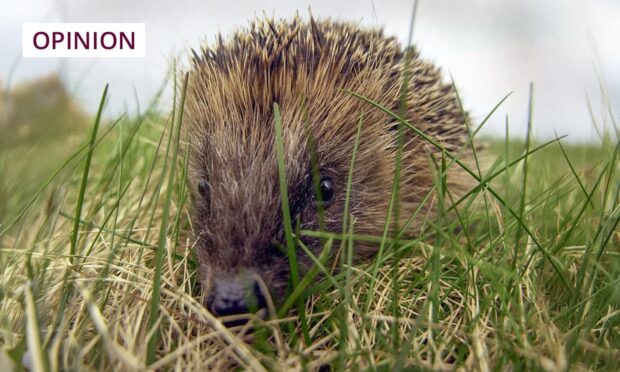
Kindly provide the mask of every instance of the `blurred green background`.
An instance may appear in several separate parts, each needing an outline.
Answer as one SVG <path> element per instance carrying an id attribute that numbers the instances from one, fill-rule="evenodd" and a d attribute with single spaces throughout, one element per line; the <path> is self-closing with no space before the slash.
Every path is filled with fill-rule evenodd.
<path id="1" fill-rule="evenodd" d="M 74 100 L 61 82 L 58 76 L 54 74 L 29 81 L 8 89 L 0 84 L 0 221 L 4 221 L 8 214 L 23 205 L 50 175 L 51 171 L 61 163 L 79 143 L 84 142 L 84 135 L 90 123 L 89 116 Z"/>

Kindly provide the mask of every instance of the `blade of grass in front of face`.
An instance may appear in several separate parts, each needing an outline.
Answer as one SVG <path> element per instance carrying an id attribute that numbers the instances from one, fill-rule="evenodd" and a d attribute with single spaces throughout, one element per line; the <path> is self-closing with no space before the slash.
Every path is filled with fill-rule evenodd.
<path id="1" fill-rule="evenodd" d="M 299 272 L 294 240 L 293 235 L 293 230 L 290 212 L 288 196 L 288 190 L 284 157 L 283 127 L 282 129 L 280 108 L 278 103 L 274 103 L 274 114 L 275 140 L 279 181 L 279 188 L 281 200 L 281 206 L 287 251 L 289 262 L 291 283 L 293 288 L 299 286 Z M 308 325 L 305 315 L 303 302 L 298 298 L 297 305 L 297 310 L 300 318 L 304 340 L 307 346 L 311 344 Z"/>
<path id="2" fill-rule="evenodd" d="M 303 112 L 303 119 L 307 141 L 307 149 L 309 150 L 311 169 L 311 177 L 314 194 L 314 198 L 313 202 L 315 205 L 318 218 L 318 232 L 326 230 L 323 198 L 321 190 L 321 166 L 312 126 L 310 122 L 304 100 L 302 100 L 301 105 Z M 284 317 L 291 306 L 299 301 L 305 302 L 304 290 L 310 283 L 308 279 L 316 276 L 317 272 L 317 268 L 314 264 L 300 281 L 298 286 L 294 287 L 278 311 L 278 317 Z M 327 245 L 328 240 L 323 237 L 319 237 L 321 246 L 324 247 L 320 255 L 321 259 L 324 255 L 329 256 L 332 252 L 326 252 L 325 248 L 331 249 L 333 245 L 333 238 L 330 238 L 331 242 Z M 303 234 L 300 228 L 299 220 L 298 225 L 295 231 L 295 244 L 304 244 L 300 239 Z M 291 332 L 293 331 L 293 324 L 289 323 L 288 325 Z M 301 360 L 305 363 L 305 357 Z M 284 248 L 285 253 L 288 248 Z"/>
<path id="3" fill-rule="evenodd" d="M 344 278 L 344 273 L 333 275 L 329 269 L 322 263 L 321 259 L 316 257 L 308 247 L 302 242 L 299 246 L 305 254 L 309 257 L 320 273 L 324 275 L 325 277 L 324 281 L 328 282 L 334 287 L 341 293 L 343 293 L 344 289 L 339 279 Z"/>
<path id="4" fill-rule="evenodd" d="M 354 221 L 350 221 L 349 210 L 350 212 L 350 204 L 353 175 L 355 167 L 355 161 L 358 150 L 360 140 L 363 117 L 360 117 L 353 146 L 347 181 L 345 187 L 345 198 L 343 212 L 342 235 L 341 243 L 351 241 L 352 235 L 349 226 L 349 221 L 352 225 Z M 347 255 L 341 255 L 341 268 L 348 271 L 346 277 L 347 279 L 345 289 L 350 281 L 350 261 L 352 261 L 352 257 L 348 257 L 348 252 Z M 348 291 L 345 295 L 345 302 L 350 294 Z"/>
<path id="5" fill-rule="evenodd" d="M 317 208 L 319 231 L 326 231 L 325 222 L 325 208 L 320 184 L 321 182 L 321 166 L 316 143 L 313 131 L 304 101 L 301 105 L 304 110 L 303 114 L 306 134 L 307 138 L 307 148 L 309 149 L 311 166 L 312 168 L 312 179 Z M 321 238 L 321 244 L 324 245 L 326 241 Z"/>
<path id="6" fill-rule="evenodd" d="M 287 298 L 284 303 L 280 308 L 277 315 L 279 318 L 285 317 L 288 311 L 293 305 L 297 303 L 298 298 L 304 298 L 302 295 L 307 287 L 311 284 L 314 279 L 318 274 L 320 270 L 319 266 L 315 263 L 301 280 L 298 286 L 294 288 L 291 294 Z M 327 238 L 326 242 L 323 246 L 322 251 L 317 260 L 323 265 L 325 265 L 330 255 L 333 242 L 333 238 Z M 296 244 L 302 245 L 304 242 L 298 239 Z"/>
<path id="7" fill-rule="evenodd" d="M 185 74 L 179 106 L 178 122 L 174 124 L 174 139 L 172 145 L 172 157 L 170 161 L 170 170 L 168 175 L 167 192 L 162 211 L 162 219 L 160 228 L 159 243 L 155 258 L 155 263 L 153 283 L 149 309 L 148 329 L 152 331 L 151 338 L 148 340 L 146 360 L 147 364 L 151 364 L 155 362 L 159 336 L 158 330 L 154 330 L 159 318 L 159 311 L 163 264 L 167 248 L 168 219 L 174 188 L 175 173 L 179 146 L 180 146 L 181 129 L 189 74 Z"/>

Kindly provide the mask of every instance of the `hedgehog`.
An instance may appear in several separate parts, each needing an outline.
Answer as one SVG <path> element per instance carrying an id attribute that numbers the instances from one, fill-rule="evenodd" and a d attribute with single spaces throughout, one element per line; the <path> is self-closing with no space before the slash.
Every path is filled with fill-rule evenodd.
<path id="1" fill-rule="evenodd" d="M 289 257 L 283 249 L 285 233 L 275 136 L 275 104 L 279 106 L 285 172 L 290 216 L 296 229 L 342 232 L 347 188 L 349 192 L 349 215 L 354 233 L 379 236 L 383 233 L 397 170 L 399 174 L 398 214 L 393 217 L 395 226 L 405 226 L 406 221 L 419 207 L 422 215 L 433 213 L 433 200 L 421 203 L 435 183 L 436 171 L 433 167 L 444 151 L 461 151 L 461 156 L 467 157 L 467 114 L 462 110 L 454 86 L 444 82 L 440 69 L 420 58 L 416 47 L 402 48 L 395 37 L 385 36 L 382 30 L 345 22 L 310 19 L 306 21 L 297 17 L 292 20 L 257 19 L 227 38 L 219 36 L 214 44 L 193 52 L 186 93 L 184 126 L 190 146 L 188 179 L 193 196 L 194 249 L 198 261 L 199 283 L 207 309 L 217 316 L 246 313 L 265 307 L 268 296 L 278 305 L 285 298 L 291 277 Z M 367 260 L 378 250 L 376 245 L 360 243 L 353 248 L 356 262 Z M 296 251 L 300 277 L 312 266 L 312 259 L 300 249 Z M 408 128 L 399 129 L 399 116 L 439 144 L 442 151 Z M 451 190 L 462 190 L 467 182 L 456 169 L 447 181 Z M 323 247 L 320 239 L 301 236 L 303 244 L 318 257 Z M 413 220 L 404 233 L 415 236 L 422 222 Z M 348 178 L 356 139 L 358 144 L 350 184 Z M 396 113 L 392 116 L 380 107 Z"/>

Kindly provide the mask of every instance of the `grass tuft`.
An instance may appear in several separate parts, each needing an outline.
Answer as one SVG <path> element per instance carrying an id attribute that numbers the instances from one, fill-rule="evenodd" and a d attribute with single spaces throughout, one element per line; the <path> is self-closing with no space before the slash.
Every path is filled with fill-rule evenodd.
<path id="1" fill-rule="evenodd" d="M 382 236 L 368 236 L 355 233 L 355 221 L 348 213 L 342 231 L 308 231 L 296 229 L 296 221 L 290 218 L 284 152 L 287 140 L 278 105 L 274 106 L 275 140 L 287 248 L 293 273 L 291 293 L 270 320 L 254 319 L 255 336 L 248 336 L 249 327 L 226 328 L 204 308 L 196 288 L 196 263 L 193 254 L 191 211 L 186 181 L 188 150 L 181 131 L 186 76 L 172 110 L 160 107 L 157 99 L 137 117 L 124 116 L 112 124 L 97 118 L 89 139 L 19 206 L 8 211 L 9 221 L 0 228 L 0 359 L 36 370 L 234 369 L 268 370 L 275 369 L 316 370 L 330 365 L 333 369 L 532 370 L 615 370 L 620 360 L 620 180 L 618 165 L 619 140 L 611 134 L 599 144 L 570 144 L 559 138 L 541 143 L 533 138 L 478 139 L 477 134 L 488 118 L 472 128 L 467 145 L 475 152 L 475 165 L 460 160 L 463 150 L 451 153 L 429 138 L 428 143 L 439 148 L 442 155 L 432 162 L 436 181 L 423 203 L 435 203 L 438 213 L 427 219 L 419 237 L 405 237 L 406 225 Z M 478 181 L 458 199 L 445 178 L 452 167 L 460 167 Z M 383 251 L 371 263 L 352 265 L 352 256 L 358 242 L 377 244 Z M 410 123 L 365 97 L 356 96 L 400 123 L 403 130 L 425 137 Z M 294 250 L 304 251 L 314 266 L 300 278 Z M 325 244 L 318 258 L 302 242 L 304 236 L 320 238 Z M 330 252 L 340 252 L 340 271 L 334 272 L 328 258 Z M 351 157 L 351 173 L 355 168 L 355 149 Z M 409 220 L 424 218 L 415 211 Z"/>

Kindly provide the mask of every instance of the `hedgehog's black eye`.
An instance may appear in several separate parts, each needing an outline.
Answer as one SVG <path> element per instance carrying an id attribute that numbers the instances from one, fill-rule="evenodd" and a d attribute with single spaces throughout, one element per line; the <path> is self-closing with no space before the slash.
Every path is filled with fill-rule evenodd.
<path id="1" fill-rule="evenodd" d="M 207 179 L 201 179 L 198 183 L 198 191 L 202 197 L 207 197 L 208 189 L 209 186 L 207 181 L 205 180 Z"/>
<path id="2" fill-rule="evenodd" d="M 320 200 L 315 194 L 313 198 L 316 201 L 321 201 L 324 203 L 329 203 L 332 199 L 334 195 L 335 191 L 333 180 L 329 177 L 322 177 L 320 181 L 319 187 L 320 195 Z"/>

